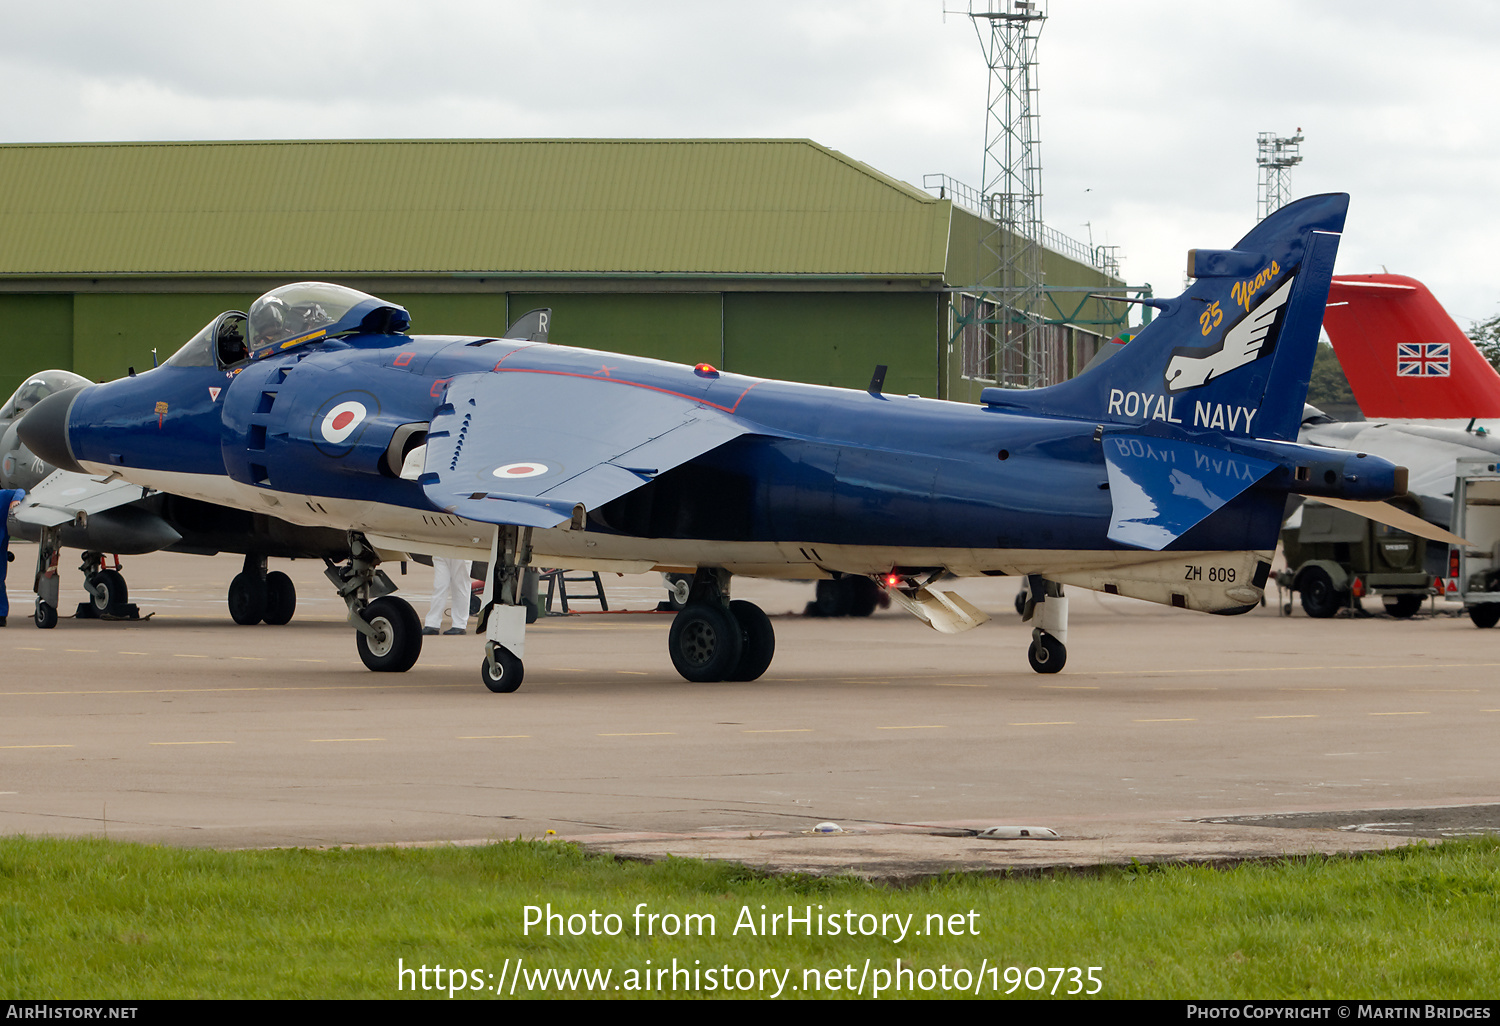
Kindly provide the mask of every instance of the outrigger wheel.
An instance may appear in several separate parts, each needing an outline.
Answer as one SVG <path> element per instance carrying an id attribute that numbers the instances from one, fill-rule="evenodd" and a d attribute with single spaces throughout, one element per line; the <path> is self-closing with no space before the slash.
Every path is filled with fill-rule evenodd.
<path id="1" fill-rule="evenodd" d="M 1055 673 L 1062 670 L 1066 662 L 1066 645 L 1068 614 L 1068 604 L 1061 584 L 1047 580 L 1039 575 L 1027 575 L 1027 599 L 1023 607 L 1023 621 L 1033 621 L 1033 638 L 1028 650 L 1028 660 L 1033 670 L 1039 673 Z"/>

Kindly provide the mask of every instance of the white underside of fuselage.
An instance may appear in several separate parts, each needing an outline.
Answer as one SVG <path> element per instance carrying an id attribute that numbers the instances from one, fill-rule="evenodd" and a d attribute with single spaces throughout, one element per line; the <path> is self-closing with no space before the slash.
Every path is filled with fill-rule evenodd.
<path id="1" fill-rule="evenodd" d="M 897 568 L 942 568 L 959 577 L 1039 574 L 1058 583 L 1209 612 L 1258 603 L 1263 590 L 1252 583 L 1258 563 L 1271 561 L 1270 551 L 1164 552 L 1141 550 L 971 549 L 894 546 L 858 546 L 795 542 L 738 542 L 622 536 L 563 528 L 532 531 L 532 566 L 638 573 L 654 570 L 689 572 L 699 566 L 721 567 L 738 575 L 795 580 L 827 578 L 836 573 L 875 575 Z M 439 512 L 382 503 L 293 494 L 247 485 L 223 476 L 122 468 L 84 463 L 92 473 L 118 475 L 145 487 L 270 516 L 303 526 L 361 531 L 386 559 L 398 559 L 409 553 L 471 559 L 489 559 L 496 526 Z"/>

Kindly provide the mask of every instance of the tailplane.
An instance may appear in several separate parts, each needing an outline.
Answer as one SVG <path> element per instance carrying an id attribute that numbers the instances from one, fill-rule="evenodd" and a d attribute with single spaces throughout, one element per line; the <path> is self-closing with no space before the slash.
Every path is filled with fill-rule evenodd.
<path id="1" fill-rule="evenodd" d="M 1423 284 L 1411 278 L 1395 274 L 1338 276 L 1333 281 L 1323 323 L 1363 414 L 1376 418 L 1500 418 L 1500 377 Z"/>
<path id="2" fill-rule="evenodd" d="M 1171 430 L 1284 440 L 1296 438 L 1348 200 L 1346 194 L 1325 194 L 1299 200 L 1279 209 L 1254 228 L 1230 250 L 1191 250 L 1188 271 L 1194 283 L 1113 358 L 1060 385 L 1028 391 L 985 388 L 981 401 L 993 407 L 1016 408 L 1119 425 L 1149 425 L 1154 421 Z"/>

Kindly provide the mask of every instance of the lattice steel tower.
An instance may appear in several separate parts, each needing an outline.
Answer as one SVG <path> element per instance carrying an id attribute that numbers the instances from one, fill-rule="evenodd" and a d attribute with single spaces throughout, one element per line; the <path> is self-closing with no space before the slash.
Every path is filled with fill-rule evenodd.
<path id="1" fill-rule="evenodd" d="M 1257 135 L 1258 150 L 1257 165 L 1260 169 L 1258 192 L 1257 223 L 1290 201 L 1290 169 L 1301 162 L 1300 145 L 1304 138 L 1300 126 L 1293 137 L 1279 137 L 1273 132 L 1262 132 Z"/>
<path id="2" fill-rule="evenodd" d="M 1041 166 L 1039 155 L 1037 57 L 1038 38 L 1046 17 L 1046 0 L 970 0 L 968 14 L 975 28 L 990 71 L 981 185 L 984 220 L 980 238 L 978 291 L 990 304 L 982 320 L 994 343 L 986 347 L 986 372 L 999 384 L 1017 387 L 1035 387 L 1061 380 L 1067 371 L 1054 365 L 1058 356 L 1037 337 L 1043 309 Z"/>

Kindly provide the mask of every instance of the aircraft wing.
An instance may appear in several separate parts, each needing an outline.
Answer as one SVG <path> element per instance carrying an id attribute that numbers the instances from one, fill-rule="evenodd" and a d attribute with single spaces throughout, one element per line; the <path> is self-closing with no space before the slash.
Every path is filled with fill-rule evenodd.
<path id="1" fill-rule="evenodd" d="M 450 513 L 481 522 L 548 528 L 558 526 L 588 511 L 646 484 L 655 477 L 752 430 L 743 420 L 689 397 L 623 381 L 519 370 L 456 377 L 448 386 L 446 401 L 432 419 L 420 483 L 431 502 Z"/>
<path id="2" fill-rule="evenodd" d="M 41 527 L 52 527 L 78 522 L 80 517 L 100 513 L 141 499 L 148 493 L 147 489 L 116 478 L 57 470 L 30 490 L 14 514 L 15 520 Z"/>

